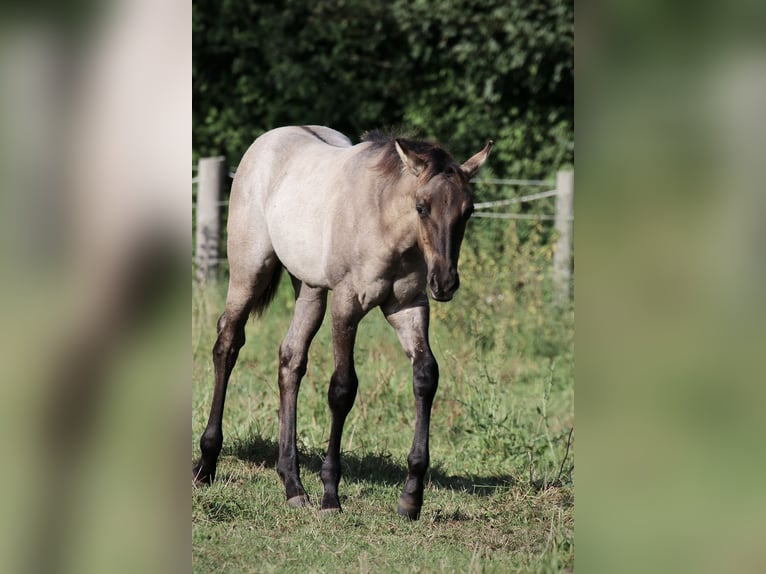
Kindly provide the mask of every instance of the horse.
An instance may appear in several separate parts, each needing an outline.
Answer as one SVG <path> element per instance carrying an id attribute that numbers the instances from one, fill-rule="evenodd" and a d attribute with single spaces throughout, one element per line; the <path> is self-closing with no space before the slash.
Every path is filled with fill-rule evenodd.
<path id="1" fill-rule="evenodd" d="M 354 403 L 358 387 L 353 352 L 359 322 L 372 308 L 379 307 L 396 333 L 412 365 L 416 415 L 414 439 L 407 459 L 408 475 L 397 505 L 397 514 L 417 521 L 423 504 L 424 479 L 429 463 L 429 434 L 431 407 L 438 385 L 439 369 L 429 344 L 429 300 L 450 301 L 459 286 L 458 259 L 466 224 L 474 208 L 469 183 L 487 159 L 493 141 L 461 165 L 439 144 L 398 138 L 377 132 L 366 133 L 357 146 L 336 130 L 320 126 L 291 126 L 274 129 L 258 137 L 244 155 L 233 180 L 228 217 L 228 256 L 230 272 L 225 310 L 217 322 L 217 339 L 213 349 L 214 391 L 208 423 L 200 439 L 201 456 L 193 468 L 193 481 L 199 485 L 212 483 L 223 442 L 222 423 L 226 388 L 239 351 L 245 342 L 245 325 L 249 314 L 260 315 L 275 296 L 283 268 L 290 274 L 295 296 L 294 316 L 279 350 L 279 450 L 277 468 L 289 507 L 312 506 L 301 481 L 296 441 L 296 405 L 301 380 L 306 371 L 309 347 L 323 320 L 330 289 L 334 369 L 328 389 L 331 424 L 328 448 L 320 472 L 323 489 L 320 510 L 322 514 L 341 512 L 339 496 L 341 438 L 346 418 Z"/>

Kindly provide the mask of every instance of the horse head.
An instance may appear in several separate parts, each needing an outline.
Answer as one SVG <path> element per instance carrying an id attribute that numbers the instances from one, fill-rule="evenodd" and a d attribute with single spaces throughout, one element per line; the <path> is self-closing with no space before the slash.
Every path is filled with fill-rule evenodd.
<path id="1" fill-rule="evenodd" d="M 473 201 L 470 193 L 469 184 L 486 160 L 493 144 L 491 139 L 483 149 L 461 165 L 456 163 L 448 153 L 432 143 L 425 146 L 421 143 L 397 139 L 394 143 L 397 153 L 407 169 L 418 178 L 414 196 L 418 225 L 418 244 L 424 255 L 427 266 L 427 287 L 432 299 L 439 301 L 450 301 L 459 287 L 458 260 L 466 224 L 473 210 Z"/>

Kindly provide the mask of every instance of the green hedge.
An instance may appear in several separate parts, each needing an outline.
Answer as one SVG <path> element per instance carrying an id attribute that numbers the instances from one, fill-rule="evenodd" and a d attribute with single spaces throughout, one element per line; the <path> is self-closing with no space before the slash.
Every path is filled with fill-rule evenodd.
<path id="1" fill-rule="evenodd" d="M 544 178 L 574 161 L 573 122 L 573 1 L 444 0 L 437 2 L 421 0 L 286 0 L 278 1 L 226 0 L 194 0 L 193 11 L 193 147 L 194 157 L 224 154 L 234 166 L 255 137 L 279 125 L 315 123 L 334 127 L 355 140 L 367 129 L 392 129 L 443 142 L 461 161 L 477 151 L 489 137 L 497 141 L 488 172 L 507 177 Z"/>

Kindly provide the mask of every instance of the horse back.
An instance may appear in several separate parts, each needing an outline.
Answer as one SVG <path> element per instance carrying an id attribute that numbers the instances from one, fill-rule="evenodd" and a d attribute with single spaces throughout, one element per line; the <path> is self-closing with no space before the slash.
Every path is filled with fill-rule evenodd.
<path id="1" fill-rule="evenodd" d="M 245 244 L 266 245 L 275 252 L 278 258 L 291 274 L 312 285 L 332 288 L 329 268 L 331 263 L 338 264 L 337 256 L 330 261 L 333 233 L 350 202 L 359 202 L 361 190 L 355 189 L 348 171 L 354 169 L 354 160 L 359 151 L 346 136 L 330 128 L 318 126 L 293 126 L 274 129 L 259 137 L 246 153 L 238 169 L 232 189 L 229 222 L 229 235 L 246 236 Z M 233 210 L 240 210 L 239 216 L 234 214 Z"/>

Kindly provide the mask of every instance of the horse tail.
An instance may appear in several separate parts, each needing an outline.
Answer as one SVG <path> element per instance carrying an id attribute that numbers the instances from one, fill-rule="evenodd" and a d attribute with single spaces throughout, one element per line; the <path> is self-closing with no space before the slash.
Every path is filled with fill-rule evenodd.
<path id="1" fill-rule="evenodd" d="M 281 262 L 278 262 L 269 279 L 265 289 L 259 294 L 253 302 L 251 312 L 252 316 L 256 318 L 261 316 L 265 310 L 273 300 L 278 290 L 283 269 Z"/>

